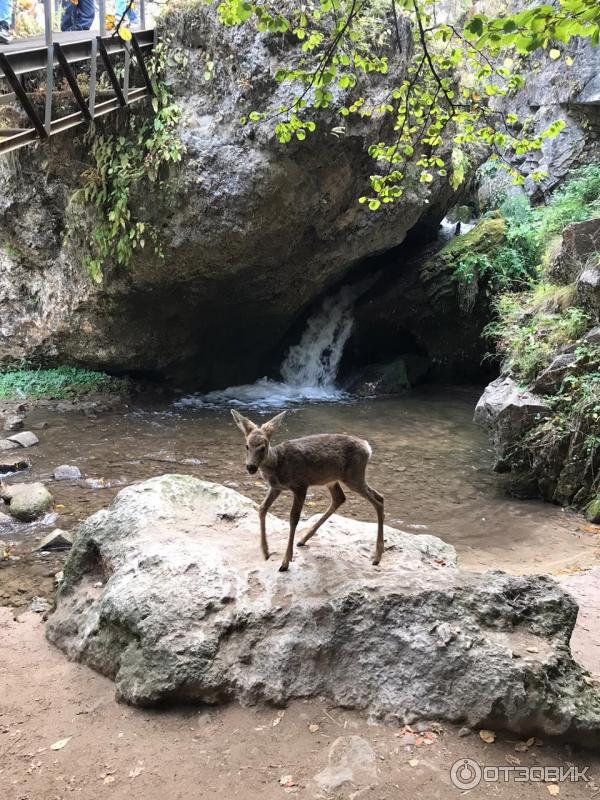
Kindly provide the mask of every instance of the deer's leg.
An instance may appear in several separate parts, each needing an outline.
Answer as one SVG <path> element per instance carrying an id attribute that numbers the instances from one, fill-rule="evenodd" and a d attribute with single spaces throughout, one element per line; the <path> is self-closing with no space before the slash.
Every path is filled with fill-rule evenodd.
<path id="1" fill-rule="evenodd" d="M 347 482 L 349 488 L 367 499 L 374 507 L 377 514 L 378 524 L 376 546 L 373 557 L 372 564 L 379 565 L 384 549 L 384 537 L 383 533 L 384 517 L 384 498 L 380 493 L 373 489 L 364 481 Z"/>
<path id="2" fill-rule="evenodd" d="M 327 485 L 331 496 L 331 502 L 329 507 L 325 513 L 321 516 L 298 542 L 298 546 L 303 546 L 317 531 L 335 512 L 345 501 L 346 497 L 340 484 L 338 482 Z"/>
<path id="3" fill-rule="evenodd" d="M 269 553 L 266 535 L 266 516 L 270 507 L 282 492 L 279 489 L 271 488 L 259 508 L 260 531 L 261 539 L 261 546 L 265 560 L 269 559 Z"/>
<path id="4" fill-rule="evenodd" d="M 306 497 L 307 489 L 305 486 L 304 488 L 294 490 L 294 500 L 290 515 L 290 527 L 288 543 L 285 555 L 279 571 L 287 571 L 289 564 L 293 557 L 293 548 L 295 532 L 299 521 L 301 512 Z"/>

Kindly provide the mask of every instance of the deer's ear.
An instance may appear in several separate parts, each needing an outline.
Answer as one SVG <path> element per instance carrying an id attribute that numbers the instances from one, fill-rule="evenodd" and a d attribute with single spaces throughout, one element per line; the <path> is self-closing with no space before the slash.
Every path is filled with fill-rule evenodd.
<path id="1" fill-rule="evenodd" d="M 287 412 L 283 411 L 262 425 L 261 429 L 270 440 L 271 437 L 279 427 L 283 420 Z"/>
<path id="2" fill-rule="evenodd" d="M 240 414 L 235 409 L 231 409 L 231 413 L 236 424 L 245 436 L 249 435 L 252 431 L 256 429 L 257 427 L 253 422 Z"/>

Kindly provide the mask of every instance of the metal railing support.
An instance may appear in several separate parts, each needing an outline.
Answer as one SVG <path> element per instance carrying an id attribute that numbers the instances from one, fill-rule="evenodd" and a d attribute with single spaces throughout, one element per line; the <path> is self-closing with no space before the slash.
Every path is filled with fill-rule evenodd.
<path id="1" fill-rule="evenodd" d="M 47 49 L 46 84 L 45 115 L 44 126 L 47 134 L 50 135 L 51 131 L 52 115 L 53 72 L 54 49 L 53 44 L 52 11 L 52 0 L 44 0 L 44 22 L 45 42 Z"/>
<path id="2" fill-rule="evenodd" d="M 107 32 L 106 29 L 106 0 L 98 0 L 99 16 L 99 28 L 101 37 L 105 37 Z"/>
<path id="3" fill-rule="evenodd" d="M 89 91 L 89 109 L 92 121 L 95 117 L 96 82 L 97 74 L 97 54 L 98 50 L 97 39 L 93 38 L 91 45 L 91 57 L 90 68 Z"/>

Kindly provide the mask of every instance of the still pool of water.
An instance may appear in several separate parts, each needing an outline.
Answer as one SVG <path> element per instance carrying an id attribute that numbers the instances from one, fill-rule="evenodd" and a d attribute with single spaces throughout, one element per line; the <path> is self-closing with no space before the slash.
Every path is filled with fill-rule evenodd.
<path id="1" fill-rule="evenodd" d="M 298 405 L 291 409 L 275 441 L 320 432 L 348 433 L 369 439 L 373 449 L 368 481 L 385 495 L 387 523 L 408 531 L 438 535 L 457 548 L 462 565 L 476 570 L 497 568 L 513 572 L 556 572 L 574 565 L 585 566 L 599 560 L 599 538 L 581 517 L 542 502 L 513 500 L 505 495 L 502 477 L 492 472 L 492 453 L 486 436 L 471 421 L 478 392 L 473 389 L 440 389 L 420 391 L 406 397 L 382 398 L 350 403 Z M 60 507 L 53 526 L 70 528 L 89 514 L 107 505 L 121 487 L 159 474 L 177 472 L 227 484 L 258 501 L 265 495 L 264 484 L 244 470 L 244 442 L 227 408 L 193 408 L 137 402 L 123 410 L 90 416 L 37 409 L 28 418 L 28 424 L 48 423 L 38 434 L 41 443 L 29 451 L 33 464 L 29 473 L 9 480 L 46 480 Z M 97 479 L 96 488 L 81 482 L 56 482 L 51 479 L 53 469 L 60 464 L 76 464 L 87 478 Z M 341 510 L 345 515 L 373 521 L 373 539 L 375 535 L 374 511 L 366 501 L 348 492 L 348 502 Z M 326 488 L 315 488 L 309 494 L 304 516 L 325 510 L 329 501 Z M 285 517 L 291 505 L 289 496 L 283 495 L 271 511 Z M 23 526 L 11 532 L 9 538 L 23 539 L 33 535 L 31 527 Z M 244 412 L 258 422 L 272 415 L 264 411 Z"/>

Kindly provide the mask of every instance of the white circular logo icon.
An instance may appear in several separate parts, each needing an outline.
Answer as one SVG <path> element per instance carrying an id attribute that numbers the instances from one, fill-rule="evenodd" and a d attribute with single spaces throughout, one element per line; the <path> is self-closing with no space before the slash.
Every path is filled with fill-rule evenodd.
<path id="1" fill-rule="evenodd" d="M 461 758 L 452 764 L 450 775 L 452 783 L 456 788 L 463 790 L 467 790 L 475 788 L 480 782 L 482 777 L 482 769 L 476 761 L 470 758 Z"/>

